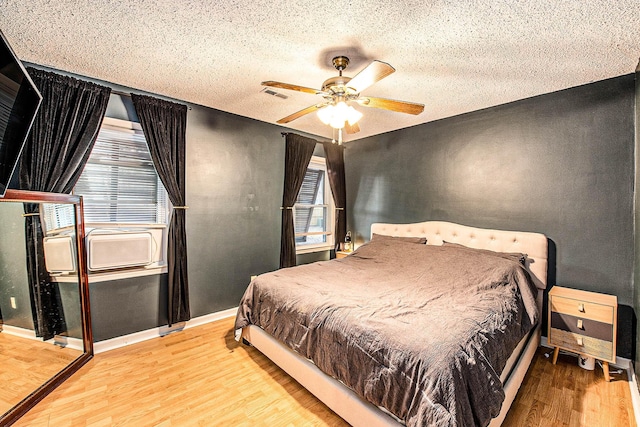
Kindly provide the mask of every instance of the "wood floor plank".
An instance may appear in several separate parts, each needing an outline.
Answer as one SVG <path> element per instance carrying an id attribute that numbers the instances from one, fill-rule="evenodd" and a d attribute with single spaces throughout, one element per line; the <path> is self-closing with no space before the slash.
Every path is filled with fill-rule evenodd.
<path id="1" fill-rule="evenodd" d="M 5 333 L 0 333 L 0 378 L 2 378 L 2 387 L 0 387 L 0 413 L 4 413 L 81 355 L 79 350 L 62 347 L 48 342 L 16 336 Z"/>
<path id="2" fill-rule="evenodd" d="M 345 427 L 346 423 L 257 350 L 237 343 L 233 338 L 233 319 L 225 319 L 97 355 L 73 376 L 16 423 L 17 427 L 102 426 L 192 426 L 196 427 L 217 425 L 287 427 L 292 426 Z M 602 370 L 586 371 L 577 366 L 576 358 L 561 355 L 556 366 L 545 355 L 548 349 L 539 349 L 503 426 L 558 426 L 595 427 L 613 425 L 620 427 L 635 426 L 628 383 L 621 375 L 614 375 L 611 383 L 604 382 Z"/>
<path id="3" fill-rule="evenodd" d="M 547 348 L 539 348 L 514 402 L 518 404 L 517 410 L 510 410 L 503 424 L 505 427 L 529 425 L 534 413 L 538 413 L 543 402 L 539 426 L 604 427 L 608 426 L 631 427 L 636 426 L 628 380 L 625 373 L 612 375 L 612 382 L 605 382 L 602 370 L 598 366 L 592 372 L 579 367 L 575 356 L 561 354 L 556 365 L 551 363 L 552 350 Z"/>

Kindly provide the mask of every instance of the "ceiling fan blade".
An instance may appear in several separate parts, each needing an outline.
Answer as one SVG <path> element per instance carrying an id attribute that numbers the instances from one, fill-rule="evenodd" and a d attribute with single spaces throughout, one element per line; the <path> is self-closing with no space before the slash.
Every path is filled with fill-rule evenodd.
<path id="1" fill-rule="evenodd" d="M 281 119 L 276 122 L 279 124 L 285 124 L 290 122 L 300 117 L 318 110 L 326 106 L 326 103 L 319 103 L 321 104 L 316 104 L 299 111 Z"/>
<path id="2" fill-rule="evenodd" d="M 347 122 L 345 122 L 345 126 L 344 128 L 347 134 L 354 134 L 360 131 L 359 125 L 356 123 L 355 123 L 352 125 L 351 125 Z"/>
<path id="3" fill-rule="evenodd" d="M 398 101 L 389 99 L 372 97 L 362 97 L 356 100 L 361 106 L 384 109 L 392 111 L 416 115 L 422 113 L 425 105 L 421 104 L 403 101 Z"/>
<path id="4" fill-rule="evenodd" d="M 375 60 L 360 72 L 348 82 L 347 86 L 353 89 L 357 93 L 359 93 L 380 80 L 396 71 L 390 64 Z"/>
<path id="5" fill-rule="evenodd" d="M 265 81 L 261 83 L 264 86 L 274 87 L 284 89 L 297 91 L 306 93 L 315 94 L 321 94 L 325 93 L 320 90 L 310 88 L 291 84 L 274 81 Z"/>

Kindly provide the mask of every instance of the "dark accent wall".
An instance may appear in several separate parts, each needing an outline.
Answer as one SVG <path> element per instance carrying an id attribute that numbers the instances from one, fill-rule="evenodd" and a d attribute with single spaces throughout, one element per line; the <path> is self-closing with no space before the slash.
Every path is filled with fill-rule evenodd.
<path id="1" fill-rule="evenodd" d="M 81 339 L 83 338 L 82 317 L 79 288 L 79 281 L 72 281 L 70 282 L 58 282 L 56 285 L 61 299 L 67 331 L 66 336 L 73 338 Z"/>
<path id="2" fill-rule="evenodd" d="M 188 114 L 187 139 L 187 215 L 188 259 L 191 313 L 195 317 L 237 306 L 252 276 L 277 269 L 279 265 L 281 207 L 284 172 L 284 139 L 280 133 L 282 129 L 272 125 L 202 107 L 194 107 Z"/>
<path id="3" fill-rule="evenodd" d="M 634 242 L 634 74 L 611 79 L 519 101 L 349 143 L 346 152 L 349 229 L 354 230 L 359 241 L 367 240 L 372 222 L 413 222 L 429 220 L 443 220 L 481 227 L 542 232 L 549 237 L 551 257 L 549 286 L 558 285 L 618 295 L 619 305 L 633 306 Z M 622 308 L 618 350 L 620 356 L 631 358 L 635 339 L 630 333 L 633 329 L 633 311 Z"/>
<path id="4" fill-rule="evenodd" d="M 635 223 L 635 260 L 634 283 L 634 303 L 635 313 L 640 313 L 640 233 L 639 229 L 640 225 L 640 196 L 637 190 L 640 186 L 640 61 L 635 72 L 635 190 L 635 209 L 634 213 Z M 640 352 L 637 351 L 640 345 L 640 336 L 633 334 L 636 338 L 636 344 L 635 363 L 634 365 L 636 376 L 640 376 Z"/>
<path id="5" fill-rule="evenodd" d="M 0 204 L 0 311 L 3 323 L 9 325 L 25 329 L 34 330 L 34 326 L 32 314 L 26 265 L 26 257 L 23 209 L 23 203 L 5 202 Z M 16 308 L 11 308 L 11 297 L 16 299 Z"/>
<path id="6" fill-rule="evenodd" d="M 26 249 L 24 228 L 23 203 L 19 202 L 1 202 L 0 207 L 0 310 L 3 324 L 33 331 L 34 327 L 26 263 Z M 55 283 L 59 292 L 67 330 L 67 336 L 74 338 L 82 338 L 82 330 L 78 283 L 76 275 L 76 281 Z M 11 298 L 15 298 L 15 309 L 11 305 Z"/>
<path id="7" fill-rule="evenodd" d="M 332 256 L 332 251 L 322 251 L 320 252 L 315 252 L 300 254 L 296 255 L 296 261 L 297 265 L 306 264 L 321 261 L 326 261 L 330 259 L 333 255 Z"/>
<path id="8" fill-rule="evenodd" d="M 93 335 L 94 342 L 105 340 L 167 325 L 168 321 L 167 311 L 167 274 L 163 274 L 92 283 L 89 287 Z"/>

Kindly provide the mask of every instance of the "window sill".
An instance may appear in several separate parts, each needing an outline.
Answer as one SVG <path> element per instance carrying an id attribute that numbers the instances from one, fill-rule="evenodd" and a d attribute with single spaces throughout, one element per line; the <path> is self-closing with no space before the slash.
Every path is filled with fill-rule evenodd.
<path id="1" fill-rule="evenodd" d="M 118 223 L 114 222 L 110 223 L 104 223 L 92 222 L 85 224 L 85 230 L 88 234 L 88 232 L 94 229 L 111 229 L 118 230 L 123 229 L 128 230 L 132 229 L 135 230 L 158 229 L 163 229 L 168 228 L 168 224 L 158 223 Z"/>
<path id="2" fill-rule="evenodd" d="M 324 245 L 322 246 L 304 247 L 298 248 L 296 249 L 296 253 L 297 255 L 301 254 L 305 254 L 318 252 L 322 252 L 329 251 L 334 249 L 333 245 Z"/>
<path id="3" fill-rule="evenodd" d="M 157 275 L 167 273 L 168 271 L 167 265 L 153 265 L 145 267 L 127 270 L 108 271 L 98 272 L 90 272 L 88 275 L 88 283 L 95 283 L 125 279 L 139 277 Z M 73 273 L 69 274 L 51 275 L 52 282 L 65 283 L 77 283 L 78 279 L 77 275 Z"/>

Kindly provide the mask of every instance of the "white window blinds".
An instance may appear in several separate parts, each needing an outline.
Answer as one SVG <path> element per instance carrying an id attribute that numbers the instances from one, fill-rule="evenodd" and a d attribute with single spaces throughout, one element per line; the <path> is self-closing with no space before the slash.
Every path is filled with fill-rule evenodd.
<path id="1" fill-rule="evenodd" d="M 142 131 L 135 128 L 138 123 L 124 122 L 105 119 L 87 163 L 73 192 L 83 196 L 85 219 L 86 223 L 137 223 L 154 224 L 167 222 L 167 197 L 166 192 L 156 172 Z"/>
<path id="2" fill-rule="evenodd" d="M 294 207 L 294 221 L 296 246 L 299 248 L 305 246 L 318 246 L 332 244 L 333 222 L 332 218 L 333 206 L 333 201 L 328 183 L 326 179 L 326 165 L 324 159 L 314 156 L 308 167 Z"/>
<path id="3" fill-rule="evenodd" d="M 74 205 L 68 204 L 62 204 L 44 203 L 42 205 L 45 224 L 45 229 L 48 231 L 54 230 L 65 227 L 69 227 L 75 225 L 75 210 Z"/>

